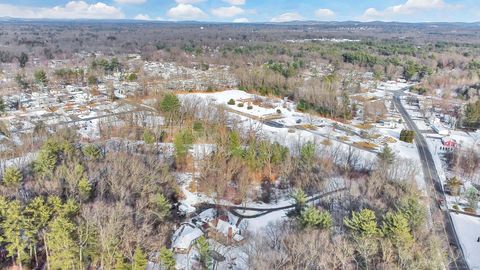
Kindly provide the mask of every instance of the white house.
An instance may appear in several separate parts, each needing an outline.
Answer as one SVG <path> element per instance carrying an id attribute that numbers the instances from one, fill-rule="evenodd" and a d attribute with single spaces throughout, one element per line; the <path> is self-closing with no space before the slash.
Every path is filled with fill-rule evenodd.
<path id="1" fill-rule="evenodd" d="M 446 136 L 450 135 L 450 131 L 449 130 L 444 128 L 444 127 L 440 125 L 442 124 L 435 124 L 431 125 L 431 126 L 434 131 L 440 135 Z"/>
<path id="2" fill-rule="evenodd" d="M 191 247 L 198 238 L 204 235 L 203 231 L 193 225 L 193 224 L 186 223 L 181 225 L 179 229 L 177 229 L 173 236 L 172 247 L 175 252 L 184 253 L 188 252 Z"/>

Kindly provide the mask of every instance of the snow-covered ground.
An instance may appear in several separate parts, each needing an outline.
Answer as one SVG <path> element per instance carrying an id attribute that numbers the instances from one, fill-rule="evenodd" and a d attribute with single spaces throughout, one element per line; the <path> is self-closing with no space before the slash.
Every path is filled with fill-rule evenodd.
<path id="1" fill-rule="evenodd" d="M 87 121 L 81 122 L 80 129 L 79 127 L 78 132 L 82 138 L 90 139 L 92 140 L 100 138 L 100 134 L 99 119 L 93 119 Z M 87 114 L 78 116 L 78 117 L 82 119 L 85 118 L 92 118 L 97 116 L 97 112 L 92 111 Z"/>
<path id="2" fill-rule="evenodd" d="M 463 131 L 451 130 L 450 137 L 456 141 L 461 147 L 475 149 L 480 152 L 480 131 L 474 132 L 470 132 L 468 133 Z"/>
<path id="3" fill-rule="evenodd" d="M 412 84 L 407 82 L 391 81 L 387 81 L 385 82 L 380 82 L 377 87 L 378 90 L 391 91 L 396 91 L 407 87 L 412 86 Z"/>
<path id="4" fill-rule="evenodd" d="M 18 168 L 22 168 L 29 165 L 36 158 L 38 154 L 39 153 L 36 152 L 32 153 L 28 153 L 24 155 L 23 156 L 5 160 L 0 160 L 0 173 L 1 171 L 2 173 L 5 168 L 13 166 Z"/>
<path id="5" fill-rule="evenodd" d="M 287 147 L 294 152 L 298 149 L 299 145 L 309 141 L 316 142 L 319 146 L 322 141 L 329 140 L 332 147 L 339 147 L 347 152 L 352 143 L 366 141 L 357 135 L 361 131 L 357 128 L 329 119 L 298 112 L 294 103 L 289 101 L 278 99 L 268 99 L 264 97 L 250 94 L 243 91 L 235 90 L 222 91 L 224 92 L 206 93 L 179 94 L 179 98 L 185 100 L 192 98 L 201 98 L 207 103 L 213 103 L 226 106 L 230 112 L 231 117 L 236 119 L 247 130 L 257 130 L 259 136 L 278 142 Z M 370 151 L 359 150 L 365 163 L 370 163 L 375 159 L 376 155 Z M 276 123 L 283 124 L 283 127 L 277 127 L 265 124 L 260 120 L 271 117 L 274 118 Z M 226 105 L 231 98 L 237 103 L 234 105 Z M 253 100 L 262 100 L 260 105 L 255 105 Z M 238 107 L 238 103 L 243 103 L 243 107 Z M 252 108 L 247 109 L 250 101 Z M 281 110 L 279 114 L 277 110 Z"/>
<path id="6" fill-rule="evenodd" d="M 460 214 L 451 213 L 451 215 L 455 228 L 467 262 L 471 270 L 480 270 L 480 242 L 477 240 L 480 240 L 480 218 L 466 215 Z"/>
<path id="7" fill-rule="evenodd" d="M 419 130 L 424 131 L 432 131 L 431 127 L 423 120 L 414 120 L 415 123 Z"/>

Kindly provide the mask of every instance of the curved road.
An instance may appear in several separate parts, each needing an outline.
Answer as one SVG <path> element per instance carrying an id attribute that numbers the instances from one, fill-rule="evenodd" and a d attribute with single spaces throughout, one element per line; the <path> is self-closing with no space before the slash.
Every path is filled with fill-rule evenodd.
<path id="1" fill-rule="evenodd" d="M 284 210 L 296 207 L 297 206 L 296 202 L 290 205 L 280 207 L 268 208 L 247 207 L 228 205 L 217 204 L 203 203 L 197 208 L 203 211 L 212 208 L 225 208 L 233 214 L 241 218 L 254 218 L 258 217 L 277 211 Z M 333 194 L 343 191 L 347 190 L 347 188 L 342 188 L 334 190 L 311 197 L 305 202 L 308 203 Z M 237 210 L 255 211 L 262 212 L 254 215 L 244 215 L 237 212 Z"/>
<path id="2" fill-rule="evenodd" d="M 393 100 L 396 107 L 404 119 L 406 124 L 409 129 L 415 131 L 415 141 L 419 154 L 426 183 L 429 187 L 429 193 L 431 200 L 431 206 L 430 208 L 432 212 L 441 212 L 442 220 L 440 220 L 441 224 L 441 229 L 448 239 L 450 247 L 449 250 L 449 255 L 451 262 L 448 266 L 449 269 L 462 270 L 469 270 L 469 267 L 466 261 L 459 241 L 449 211 L 441 211 L 436 203 L 440 200 L 446 201 L 445 195 L 442 186 L 441 181 L 435 166 L 434 160 L 426 141 L 421 132 L 403 106 L 401 101 L 401 97 L 408 88 L 406 88 L 394 92 L 394 96 Z"/>

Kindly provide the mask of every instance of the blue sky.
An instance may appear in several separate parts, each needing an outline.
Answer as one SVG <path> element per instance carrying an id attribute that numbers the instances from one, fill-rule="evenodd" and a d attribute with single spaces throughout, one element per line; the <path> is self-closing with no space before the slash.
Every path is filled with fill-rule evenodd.
<path id="1" fill-rule="evenodd" d="M 480 0 L 92 0 L 0 0 L 0 17 L 32 18 L 113 19 L 169 20 L 176 21 L 187 20 L 233 22 L 281 22 L 297 20 L 342 21 L 350 20 L 367 21 L 379 20 L 386 21 L 423 22 L 432 21 L 436 22 L 443 21 L 469 22 L 480 21 Z"/>

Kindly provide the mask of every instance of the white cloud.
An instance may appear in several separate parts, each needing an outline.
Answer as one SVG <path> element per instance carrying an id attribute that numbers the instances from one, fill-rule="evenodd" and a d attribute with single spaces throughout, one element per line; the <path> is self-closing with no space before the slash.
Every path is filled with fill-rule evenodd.
<path id="1" fill-rule="evenodd" d="M 122 4 L 134 4 L 134 5 L 138 4 L 142 4 L 146 2 L 148 0 L 113 0 L 117 3 Z"/>
<path id="2" fill-rule="evenodd" d="M 315 11 L 315 16 L 320 19 L 330 19 L 335 18 L 336 14 L 331 10 L 330 9 L 326 9 L 320 8 Z"/>
<path id="3" fill-rule="evenodd" d="M 113 6 L 108 5 L 102 2 L 98 2 L 94 4 L 89 4 L 83 1 L 71 1 L 62 6 L 56 6 L 49 8 L 22 6 L 18 6 L 7 4 L 0 4 L 0 17 L 5 16 L 19 18 L 31 18 L 38 19 L 42 18 L 61 19 L 123 19 L 125 16 L 121 10 Z"/>
<path id="4" fill-rule="evenodd" d="M 207 14 L 200 9 L 200 8 L 193 6 L 189 4 L 178 4 L 177 6 L 170 9 L 167 13 L 168 16 L 174 19 L 183 20 L 190 20 L 199 19 L 207 17 Z"/>
<path id="5" fill-rule="evenodd" d="M 374 8 L 368 8 L 363 14 L 360 18 L 365 21 L 375 20 L 380 19 L 383 17 L 385 17 L 383 13 Z"/>
<path id="6" fill-rule="evenodd" d="M 192 4 L 199 3 L 204 1 L 206 0 L 177 0 L 175 1 L 179 4 Z"/>
<path id="7" fill-rule="evenodd" d="M 251 21 L 247 18 L 237 18 L 236 20 L 235 18 L 233 22 L 236 23 L 247 23 Z"/>
<path id="8" fill-rule="evenodd" d="M 287 12 L 289 13 L 285 13 L 278 16 L 276 16 L 271 19 L 271 22 L 287 22 L 294 21 L 303 20 L 303 17 L 299 14 L 295 12 Z"/>
<path id="9" fill-rule="evenodd" d="M 235 17 L 235 16 L 243 14 L 245 11 L 241 8 L 234 6 L 230 6 L 232 7 L 222 7 L 214 9 L 212 9 L 212 13 L 214 16 L 221 17 Z"/>
<path id="10" fill-rule="evenodd" d="M 368 8 L 363 14 L 360 18 L 365 21 L 378 20 L 392 20 L 401 15 L 410 15 L 418 12 L 422 12 L 432 10 L 443 10 L 447 8 L 454 8 L 459 6 L 451 5 L 446 3 L 442 0 L 408 0 L 403 4 L 388 7 L 385 9 L 380 11 L 374 8 Z"/>
<path id="11" fill-rule="evenodd" d="M 230 3 L 228 4 L 235 5 L 243 5 L 245 4 L 245 0 L 223 0 L 223 2 Z"/>
<path id="12" fill-rule="evenodd" d="M 139 14 L 133 18 L 136 20 L 150 20 L 150 16 L 146 14 Z"/>

